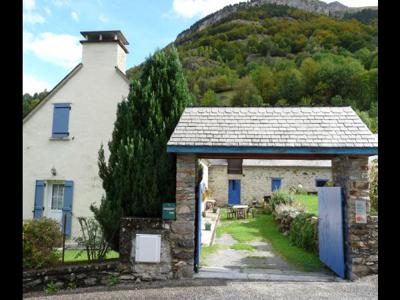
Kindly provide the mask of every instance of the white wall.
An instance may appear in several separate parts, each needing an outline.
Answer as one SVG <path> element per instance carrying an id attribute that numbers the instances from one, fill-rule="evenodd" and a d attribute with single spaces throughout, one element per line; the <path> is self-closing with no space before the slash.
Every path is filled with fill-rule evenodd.
<path id="1" fill-rule="evenodd" d="M 117 104 L 129 94 L 129 85 L 115 69 L 118 58 L 118 53 L 120 46 L 116 43 L 84 43 L 83 48 L 83 67 L 37 111 L 23 124 L 23 219 L 31 219 L 33 215 L 35 184 L 35 180 L 74 180 L 73 207 L 73 217 L 80 216 L 87 216 L 91 215 L 89 207 L 91 203 L 99 203 L 103 193 L 102 182 L 98 175 L 97 161 L 100 144 L 103 143 L 108 157 L 108 148 L 107 144 L 111 137 L 116 114 Z M 70 140 L 51 140 L 53 112 L 53 103 L 70 102 L 71 108 L 69 122 Z M 80 229 L 77 220 L 73 218 L 72 229 L 72 235 L 76 236 Z M 53 166 L 57 171 L 57 176 L 52 176 L 50 171 Z"/>
<path id="2" fill-rule="evenodd" d="M 202 182 L 204 182 L 206 187 L 208 187 L 208 181 L 209 175 L 208 175 L 209 173 L 208 168 L 209 168 L 207 164 L 202 160 L 200 158 L 199 162 L 201 165 L 203 169 Z"/>

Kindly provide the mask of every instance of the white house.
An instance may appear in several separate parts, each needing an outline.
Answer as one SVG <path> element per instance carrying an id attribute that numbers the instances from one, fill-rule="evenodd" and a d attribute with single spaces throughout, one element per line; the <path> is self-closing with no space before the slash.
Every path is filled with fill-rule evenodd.
<path id="1" fill-rule="evenodd" d="M 128 51 L 125 46 L 129 44 L 121 31 L 92 31 L 80 33 L 85 37 L 82 41 L 82 61 L 53 88 L 47 97 L 40 102 L 23 120 L 23 220 L 46 216 L 55 219 L 61 223 L 64 214 L 67 220 L 66 233 L 74 238 L 81 231 L 76 217 L 92 215 L 89 207 L 91 203 L 99 203 L 104 193 L 101 180 L 98 175 L 97 159 L 100 146 L 103 142 L 107 158 L 109 153 L 107 144 L 111 137 L 116 116 L 117 104 L 129 94 L 129 82 L 125 74 L 125 62 Z"/>

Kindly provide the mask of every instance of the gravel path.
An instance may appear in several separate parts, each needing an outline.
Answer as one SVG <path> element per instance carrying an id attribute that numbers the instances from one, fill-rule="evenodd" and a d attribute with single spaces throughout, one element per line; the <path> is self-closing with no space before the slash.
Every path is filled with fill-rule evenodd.
<path id="1" fill-rule="evenodd" d="M 72 294 L 56 295 L 44 297 L 44 296 L 29 299 L 81 300 L 109 300 L 113 299 L 117 300 L 122 299 L 201 299 L 377 299 L 377 276 L 373 275 L 358 281 L 351 282 L 249 282 L 214 280 L 199 280 L 183 281 L 179 282 L 180 286 L 173 286 L 175 283 L 167 283 L 162 287 L 155 287 L 143 289 L 127 289 L 127 287 L 115 287 L 110 291 L 100 291 L 90 292 L 90 289 L 78 289 Z"/>
<path id="2" fill-rule="evenodd" d="M 254 246 L 255 250 L 238 250 L 230 249 L 229 247 L 237 243 L 238 243 L 231 235 L 226 233 L 221 236 L 216 238 L 215 244 L 224 246 L 224 248 L 218 249 L 216 252 L 212 253 L 205 258 L 204 265 L 211 267 L 221 267 L 233 269 L 276 269 L 288 271 L 289 270 L 293 271 L 297 270 L 295 267 L 290 265 L 282 259 L 282 258 L 272 251 L 272 248 L 269 242 L 265 240 L 259 240 L 250 242 L 246 242 L 246 244 Z"/>

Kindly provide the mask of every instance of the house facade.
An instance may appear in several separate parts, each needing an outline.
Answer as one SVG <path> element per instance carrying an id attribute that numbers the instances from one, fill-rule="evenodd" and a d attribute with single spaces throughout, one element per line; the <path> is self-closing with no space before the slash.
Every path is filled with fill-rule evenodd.
<path id="1" fill-rule="evenodd" d="M 125 74 L 125 66 L 128 42 L 120 31 L 93 31 L 80 33 L 85 37 L 82 41 L 82 62 L 75 67 L 23 120 L 23 220 L 47 216 L 61 223 L 65 214 L 66 218 L 66 231 L 69 238 L 79 235 L 80 229 L 77 217 L 84 216 L 91 216 L 90 204 L 95 203 L 99 204 L 104 193 L 101 180 L 98 174 L 98 152 L 102 143 L 104 146 L 106 158 L 109 154 L 107 145 L 111 137 L 116 116 L 117 104 L 127 97 L 129 90 L 129 81 Z"/>
<path id="2" fill-rule="evenodd" d="M 293 186 L 297 187 L 300 184 L 306 192 L 317 192 L 317 187 L 332 179 L 331 160 L 271 160 L 243 159 L 241 170 L 231 170 L 228 165 L 229 160 L 223 159 L 207 159 L 208 165 L 207 171 L 208 181 L 208 187 L 212 195 L 218 206 L 225 206 L 229 204 L 248 204 L 254 201 L 263 201 L 264 196 L 269 196 L 275 190 L 281 188 L 286 190 Z"/>

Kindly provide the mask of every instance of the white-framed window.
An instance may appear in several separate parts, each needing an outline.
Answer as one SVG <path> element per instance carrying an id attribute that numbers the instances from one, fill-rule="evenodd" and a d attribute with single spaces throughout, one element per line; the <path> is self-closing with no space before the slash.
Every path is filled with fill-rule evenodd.
<path id="1" fill-rule="evenodd" d="M 63 209 L 64 189 L 64 185 L 62 184 L 52 184 L 51 203 L 51 209 L 54 210 L 61 210 Z"/>

